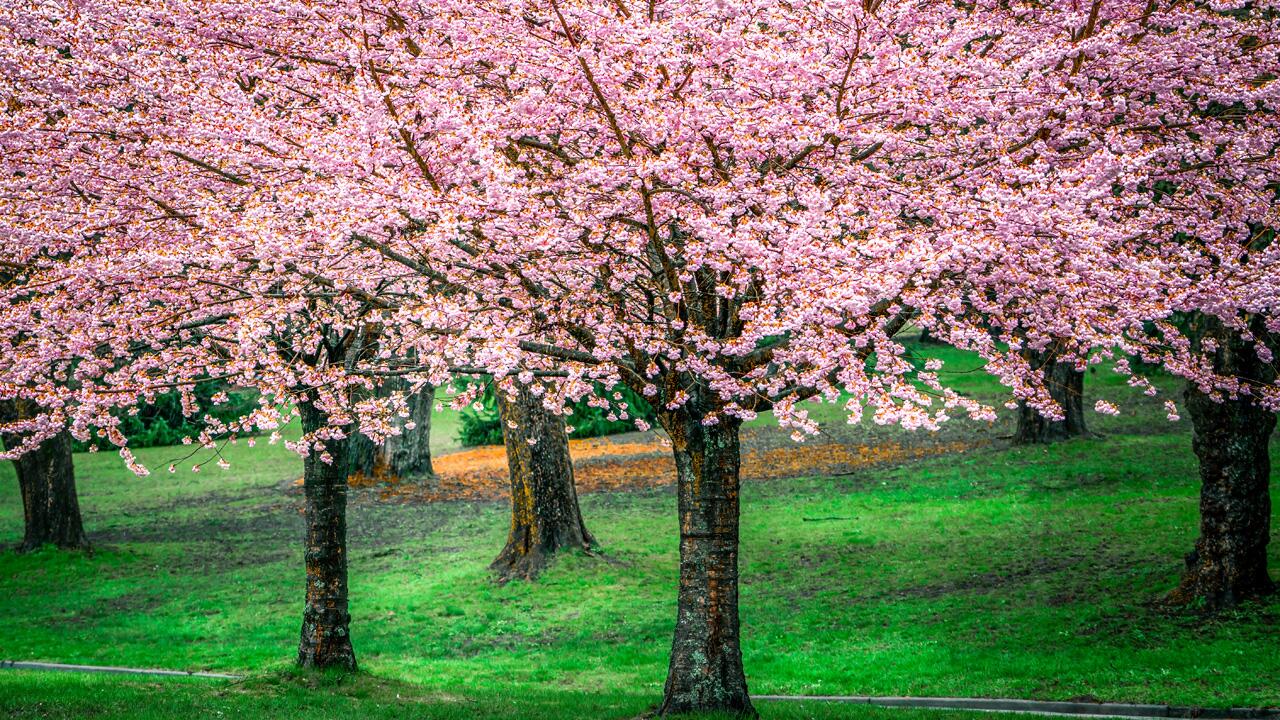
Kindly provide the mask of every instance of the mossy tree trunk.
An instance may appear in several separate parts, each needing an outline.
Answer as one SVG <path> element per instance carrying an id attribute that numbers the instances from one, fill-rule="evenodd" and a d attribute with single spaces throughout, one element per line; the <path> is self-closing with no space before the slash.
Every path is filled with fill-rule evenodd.
<path id="1" fill-rule="evenodd" d="M 1050 443 L 1088 435 L 1084 414 L 1084 373 L 1076 369 L 1072 363 L 1058 361 L 1056 348 L 1051 346 L 1042 351 L 1027 351 L 1023 354 L 1033 366 L 1041 368 L 1049 394 L 1060 407 L 1064 415 L 1062 420 L 1050 420 L 1023 402 L 1019 403 L 1014 443 L 1021 445 Z"/>
<path id="2" fill-rule="evenodd" d="M 756 716 L 747 689 L 740 640 L 738 595 L 739 499 L 740 463 L 739 420 L 721 414 L 714 424 L 704 424 L 710 409 L 699 394 L 682 408 L 659 416 L 671 438 L 678 479 L 677 491 L 680 534 L 680 560 L 677 617 L 663 702 L 659 714 L 665 716 L 687 713 L 724 712 L 740 716 Z"/>
<path id="3" fill-rule="evenodd" d="M 347 475 L 343 460 L 348 451 L 347 440 L 328 439 L 325 443 L 325 451 L 333 460 L 327 463 L 321 459 L 322 453 L 312 450 L 304 460 L 304 484 L 306 539 L 305 553 L 306 583 L 305 603 L 297 664 L 302 667 L 319 669 L 334 668 L 354 671 L 357 666 L 350 635 L 346 531 Z M 304 433 L 311 433 L 326 426 L 329 418 L 307 397 L 298 403 Z"/>
<path id="4" fill-rule="evenodd" d="M 70 550 L 88 550 L 90 545 L 83 528 L 75 481 L 72 451 L 72 437 L 65 431 L 48 439 L 38 447 L 13 461 L 23 502 L 24 518 L 24 537 L 17 549 L 20 553 L 35 550 L 47 544 Z M 0 406 L 0 421 L 11 422 L 23 418 L 21 403 L 4 401 Z M 0 438 L 8 448 L 19 443 L 21 438 L 7 436 Z"/>
<path id="5" fill-rule="evenodd" d="M 552 556 L 561 550 L 575 548 L 589 551 L 594 546 L 594 539 L 586 528 L 579 507 L 563 418 L 545 410 L 540 399 L 522 385 L 513 399 L 508 399 L 503 391 L 498 390 L 497 399 L 509 469 L 512 502 L 511 527 L 506 545 L 491 565 L 502 579 L 532 579 L 545 567 Z"/>
<path id="6" fill-rule="evenodd" d="M 1219 403 L 1189 383 L 1185 393 L 1186 405 L 1193 424 L 1193 450 L 1197 457 L 1201 481 L 1200 510 L 1200 535 L 1186 559 L 1186 569 L 1178 587 L 1166 598 L 1171 604 L 1199 606 L 1209 611 L 1233 607 L 1246 600 L 1272 594 L 1276 588 L 1266 569 L 1271 517 L 1269 440 L 1276 424 L 1276 415 L 1257 406 L 1248 398 L 1224 399 Z M 1198 318 L 1196 332 L 1203 338 L 1212 337 L 1217 343 L 1214 362 L 1217 372 L 1255 382 L 1272 382 L 1275 373 L 1257 357 L 1256 350 L 1214 318 Z"/>

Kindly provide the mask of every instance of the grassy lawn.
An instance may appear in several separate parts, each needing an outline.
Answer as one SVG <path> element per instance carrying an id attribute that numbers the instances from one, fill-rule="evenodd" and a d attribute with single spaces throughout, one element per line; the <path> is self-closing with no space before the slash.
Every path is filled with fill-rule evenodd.
<path id="1" fill-rule="evenodd" d="M 238 720 L 277 720 L 281 718 L 305 718 L 309 720 L 348 720 L 356 716 L 366 720 L 525 720 L 532 718 L 642 717 L 650 709 L 652 698 L 626 693 L 590 695 L 528 689 L 512 694 L 451 693 L 426 690 L 418 686 L 363 674 L 340 681 L 323 677 L 301 678 L 289 672 L 230 685 L 213 686 L 205 682 L 182 680 L 151 681 L 53 673 L 11 672 L 0 676 L 0 712 L 12 719 L 170 720 L 174 718 L 234 718 Z M 992 720 L 988 713 L 905 709 L 887 709 L 838 703 L 761 701 L 756 704 L 762 715 L 773 720 L 834 720 L 853 717 L 862 720 Z M 999 715 L 1010 720 L 1032 720 L 1031 715 Z M 27 702 L 13 703 L 18 692 L 32 699 Z"/>
<path id="2" fill-rule="evenodd" d="M 353 639 L 364 673 L 351 680 L 299 675 L 289 670 L 297 640 L 303 579 L 299 498 L 285 488 L 300 472 L 296 456 L 266 444 L 231 447 L 232 470 L 162 472 L 175 448 L 141 451 L 161 472 L 134 479 L 108 454 L 76 457 L 86 526 L 99 549 L 94 555 L 0 553 L 1 659 L 219 670 L 250 674 L 240 683 L 0 671 L 0 715 L 15 717 L 468 717 L 636 717 L 660 699 L 674 614 L 677 543 L 672 490 L 584 496 L 583 513 L 606 556 L 565 556 L 536 583 L 495 584 L 485 568 L 505 539 L 508 511 L 502 503 L 357 503 L 349 516 Z M 1043 448 L 990 447 L 844 475 L 749 483 L 743 490 L 742 607 L 745 661 L 752 692 L 772 694 L 886 694 L 1078 698 L 1212 706 L 1280 705 L 1280 653 L 1275 653 L 1280 600 L 1212 619 L 1166 614 L 1148 602 L 1171 587 L 1196 534 L 1198 484 L 1185 421 L 1171 426 L 1153 401 L 1094 424 L 1106 436 Z M 960 714 L 761 702 L 761 713 L 773 718 L 965 719 Z M 0 543 L 11 546 L 21 536 L 21 509 L 10 468 L 0 466 Z M 1089 379 L 1089 391 L 1116 398 L 1129 390 L 1102 371 Z M 1280 544 L 1272 544 L 1272 565 L 1280 575 Z"/>

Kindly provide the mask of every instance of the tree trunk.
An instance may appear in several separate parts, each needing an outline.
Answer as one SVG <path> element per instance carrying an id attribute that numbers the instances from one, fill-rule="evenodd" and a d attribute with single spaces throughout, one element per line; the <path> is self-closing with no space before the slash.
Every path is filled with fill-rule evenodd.
<path id="1" fill-rule="evenodd" d="M 741 716 L 757 716 L 748 694 L 741 651 L 738 606 L 739 483 L 740 460 L 739 421 L 722 415 L 717 424 L 703 425 L 704 411 L 689 406 L 660 416 L 670 436 L 678 475 L 678 505 L 680 525 L 680 564 L 677 620 L 660 716 L 697 712 L 726 712 Z"/>
<path id="2" fill-rule="evenodd" d="M 322 453 L 312 450 L 304 460 L 305 519 L 307 528 L 305 557 L 306 573 L 306 592 L 298 660 L 298 666 L 317 669 L 336 668 L 355 671 L 356 661 L 349 633 L 346 527 L 347 478 L 342 460 L 348 451 L 347 440 L 328 439 L 324 449 L 334 460 L 326 464 L 320 457 Z M 326 426 L 327 416 L 308 399 L 298 403 L 304 433 L 309 433 Z"/>
<path id="3" fill-rule="evenodd" d="M 1269 440 L 1276 424 L 1276 416 L 1244 398 L 1216 402 L 1190 383 L 1185 391 L 1186 403 L 1193 425 L 1193 450 L 1198 459 L 1202 485 L 1200 500 L 1200 536 L 1185 560 L 1187 568 L 1177 588 L 1166 598 L 1170 604 L 1197 605 L 1211 611 L 1235 606 L 1245 600 L 1271 594 L 1276 588 L 1266 569 L 1271 516 Z M 1264 383 L 1272 377 L 1272 371 L 1257 358 L 1256 351 L 1215 319 L 1200 318 L 1204 334 L 1218 340 L 1214 367 L 1219 373 Z"/>
<path id="4" fill-rule="evenodd" d="M 434 476 L 430 446 L 430 431 L 434 399 L 434 388 L 429 385 L 407 398 L 409 417 L 395 420 L 400 423 L 401 435 L 391 437 L 380 447 L 364 435 L 356 433 L 348 440 L 347 471 L 349 476 L 362 476 L 381 481 L 418 480 Z M 407 383 L 398 379 L 390 379 L 383 386 L 383 392 L 407 388 Z M 410 430 L 403 426 L 410 421 L 415 426 Z"/>
<path id="5" fill-rule="evenodd" d="M 430 446 L 430 431 L 435 399 L 435 387 L 426 385 L 407 398 L 409 417 L 399 422 L 414 424 L 412 429 L 401 427 L 401 435 L 389 438 L 382 451 L 391 476 L 402 479 L 414 479 L 429 478 L 434 476 Z"/>
<path id="6" fill-rule="evenodd" d="M 1064 414 L 1063 420 L 1050 420 L 1023 402 L 1019 403 L 1014 443 L 1020 445 L 1049 443 L 1088 435 L 1084 417 L 1084 373 L 1075 369 L 1071 363 L 1056 361 L 1053 347 L 1041 352 L 1028 351 L 1026 355 L 1033 366 L 1042 368 L 1050 395 L 1061 408 Z"/>
<path id="7" fill-rule="evenodd" d="M 506 545 L 491 565 L 503 580 L 519 578 L 532 579 L 545 567 L 553 554 L 563 549 L 574 548 L 590 551 L 595 542 L 583 521 L 578 503 L 563 418 L 546 410 L 538 398 L 522 386 L 513 402 L 499 389 L 497 398 L 509 468 L 512 502 L 511 528 Z"/>
<path id="8" fill-rule="evenodd" d="M 381 475 L 385 473 L 385 465 L 381 448 L 366 436 L 357 432 L 352 434 L 346 441 L 347 449 L 345 453 L 346 463 L 346 475 L 351 478 L 359 478 L 384 479 Z"/>
<path id="9" fill-rule="evenodd" d="M 83 528 L 75 483 L 71 436 L 65 431 L 45 441 L 37 448 L 13 461 L 23 502 L 25 526 L 23 542 L 16 548 L 20 552 L 30 552 L 50 543 L 62 549 L 91 549 Z M 0 402 L 0 421 L 10 422 L 21 418 L 17 402 Z M 7 436 L 2 439 L 7 447 L 18 444 L 20 438 Z"/>

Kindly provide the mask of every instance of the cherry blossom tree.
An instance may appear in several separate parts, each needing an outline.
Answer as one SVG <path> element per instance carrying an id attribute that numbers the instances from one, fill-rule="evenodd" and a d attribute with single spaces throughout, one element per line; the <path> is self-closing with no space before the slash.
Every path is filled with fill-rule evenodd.
<path id="1" fill-rule="evenodd" d="M 1277 86 L 1275 82 L 1277 21 L 1274 5 L 1236 4 L 1176 6 L 1095 2 L 1078 8 L 1086 13 L 1061 50 L 1030 47 L 1035 35 L 1003 36 L 992 50 L 1040 57 L 1053 67 L 1016 106 L 1021 113 L 1041 113 L 1035 123 L 1056 168 L 1042 177 L 1051 182 L 1073 168 L 1095 177 L 1096 202 L 1073 198 L 1102 232 L 1124 238 L 1128 258 L 1152 261 L 1145 272 L 1132 273 L 1127 292 L 1117 292 L 1115 303 L 1130 303 L 1130 327 L 1116 327 L 1117 350 L 1188 378 L 1186 405 L 1194 425 L 1194 447 L 1201 469 L 1201 535 L 1179 588 L 1168 598 L 1175 603 L 1218 608 L 1272 591 L 1265 558 L 1270 534 L 1268 442 L 1277 406 L 1274 354 L 1277 344 L 1277 249 L 1272 241 L 1277 218 Z M 1049 420 L 1082 427 L 1072 407 L 1065 405 Z M 1031 351 L 1061 347 L 1061 336 L 1038 339 L 1032 330 Z M 1075 269 L 1067 265 L 1052 271 L 1062 278 L 1075 278 Z M 1130 382 L 1154 395 L 1155 389 L 1138 376 Z M 1063 284 L 1061 298 L 1070 300 L 1077 284 Z M 1070 31 L 1070 13 L 1056 17 Z M 1116 369 L 1128 372 L 1128 359 L 1120 358 Z M 1169 400 L 1170 416 L 1176 419 L 1177 406 Z"/>
<path id="2" fill-rule="evenodd" d="M 0 432 L 0 450 L 13 451 L 19 448 L 26 448 L 25 452 L 12 460 L 22 500 L 24 519 L 24 538 L 17 548 L 21 552 L 36 550 L 48 543 L 63 549 L 88 549 L 90 545 L 84 531 L 76 488 L 72 452 L 72 437 L 65 431 L 55 433 L 33 443 L 24 438 L 23 426 L 39 425 L 40 408 L 37 403 L 21 399 L 2 399 L 0 403 L 0 427 L 8 427 L 12 432 Z M 11 294 L 21 284 L 25 266 L 20 262 L 0 261 L 0 296 L 15 302 Z M 19 330 L 12 337 L 22 337 Z"/>
<path id="3" fill-rule="evenodd" d="M 1267 548 L 1270 538 L 1271 502 L 1269 491 L 1271 472 L 1269 440 L 1276 424 L 1276 414 L 1239 391 L 1203 390 L 1194 383 L 1188 383 L 1185 406 L 1193 422 L 1193 449 L 1199 461 L 1202 486 L 1200 501 L 1200 534 L 1186 559 L 1186 572 L 1167 599 L 1170 603 L 1219 610 L 1274 593 L 1276 587 L 1267 570 Z M 1277 370 L 1253 344 L 1240 338 L 1244 332 L 1270 341 L 1262 347 L 1272 352 L 1280 345 L 1258 316 L 1251 317 L 1243 330 L 1231 330 L 1213 316 L 1196 318 L 1195 338 L 1202 348 L 1212 347 L 1213 370 L 1236 377 L 1245 387 L 1275 383 Z"/>
<path id="4" fill-rule="evenodd" d="M 956 414 L 990 420 L 993 411 L 946 388 L 938 361 L 915 367 L 893 336 L 912 319 L 953 345 L 978 352 L 1018 400 L 1054 419 L 1063 413 L 1027 356 L 1053 347 L 1055 360 L 1076 365 L 1133 354 L 1187 376 L 1202 389 L 1275 410 L 1280 393 L 1272 378 L 1244 378 L 1212 362 L 1168 319 L 1179 310 L 1208 313 L 1240 332 L 1249 313 L 1275 333 L 1275 248 L 1255 245 L 1256 227 L 1275 226 L 1277 17 L 1271 4 L 1191 5 L 1121 0 L 1040 4 L 916 2 L 714 3 L 486 0 L 362 5 L 340 2 L 32 3 L 6 2 L 6 76 L 16 131 L 6 137 L 5 199 L 15 248 L 43 257 L 60 244 L 75 256 L 47 260 L 60 283 L 41 286 L 47 314 L 17 309 L 13 324 L 27 326 L 8 393 L 39 396 L 52 408 L 46 428 L 111 429 L 104 410 L 210 374 L 231 375 L 303 406 L 304 451 L 328 494 L 340 484 L 323 458 L 355 425 L 375 438 L 390 431 L 394 403 L 351 403 L 350 389 L 393 375 L 436 384 L 454 372 L 487 372 L 513 385 L 547 382 L 543 405 L 554 414 L 598 384 L 624 383 L 650 400 L 671 443 L 679 475 L 680 588 L 663 714 L 716 709 L 752 715 L 738 636 L 739 426 L 767 410 L 800 439 L 817 430 L 804 401 L 843 402 L 851 418 L 929 430 Z M 80 389 L 57 389 L 45 376 L 74 358 Z M 227 430 L 240 433 L 272 422 L 261 414 Z M 338 496 L 320 493 L 316 513 L 329 516 Z"/>

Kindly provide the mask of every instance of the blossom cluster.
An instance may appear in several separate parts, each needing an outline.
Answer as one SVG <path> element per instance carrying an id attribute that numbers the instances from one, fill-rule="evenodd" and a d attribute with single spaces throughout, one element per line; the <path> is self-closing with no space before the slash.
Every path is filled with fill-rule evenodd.
<path id="1" fill-rule="evenodd" d="M 956 414 L 990 420 L 992 409 L 948 389 L 946 367 L 915 362 L 895 336 L 911 323 L 980 356 L 1015 397 L 1050 415 L 1059 412 L 1022 350 L 1061 347 L 1063 361 L 1084 364 L 1136 356 L 1216 391 L 1280 407 L 1280 388 L 1220 376 L 1177 321 L 1186 313 L 1210 313 L 1240 331 L 1267 362 L 1280 330 L 1276 192 L 1280 169 L 1280 13 L 1275 2 L 866 0 L 691 2 L 668 0 L 392 0 L 375 6 L 336 0 L 76 0 L 3 0 L 0 4 L 0 176 L 0 396 L 34 399 L 46 412 L 8 428 L 29 439 L 16 455 L 62 427 L 121 446 L 111 412 L 214 377 L 263 391 L 263 409 L 220 430 L 230 435 L 277 428 L 302 395 L 324 408 L 332 427 L 302 439 L 303 453 L 354 427 L 376 439 L 394 432 L 404 399 L 372 392 L 386 376 L 442 384 L 452 375 L 482 373 L 542 387 L 553 411 L 602 384 L 627 383 L 661 411 L 711 425 L 771 411 L 800 438 L 817 430 L 803 401 L 845 402 L 851 418 L 930 429 Z"/>

